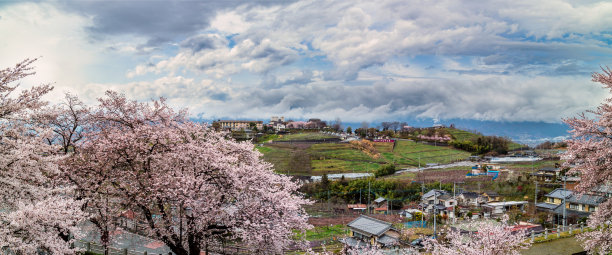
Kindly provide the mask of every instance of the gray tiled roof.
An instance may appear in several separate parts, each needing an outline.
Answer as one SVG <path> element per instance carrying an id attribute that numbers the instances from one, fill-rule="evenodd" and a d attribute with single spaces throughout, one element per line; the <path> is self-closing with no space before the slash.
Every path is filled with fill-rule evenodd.
<path id="1" fill-rule="evenodd" d="M 598 205 L 604 201 L 605 199 L 604 197 L 592 195 L 582 194 L 575 194 L 566 199 L 569 203 L 585 204 L 590 205 Z"/>
<path id="2" fill-rule="evenodd" d="M 392 224 L 384 221 L 373 218 L 367 216 L 361 215 L 361 216 L 349 223 L 348 227 L 352 228 L 362 233 L 372 235 L 379 236 L 381 235 L 392 227 Z"/>
<path id="3" fill-rule="evenodd" d="M 422 196 L 425 198 L 432 197 L 434 196 L 434 192 L 437 193 L 437 196 L 444 195 L 442 194 L 447 194 L 447 192 L 443 190 L 438 190 L 434 189 L 429 191 Z"/>
<path id="4" fill-rule="evenodd" d="M 392 245 L 396 243 L 399 240 L 395 238 L 387 235 L 383 235 L 382 237 L 377 240 L 380 243 L 386 245 Z"/>
<path id="5" fill-rule="evenodd" d="M 479 194 L 478 196 L 478 193 L 474 192 L 463 192 L 459 195 L 462 195 L 466 198 L 478 198 Z"/>
<path id="6" fill-rule="evenodd" d="M 340 242 L 345 244 L 350 247 L 359 248 L 363 248 L 368 247 L 368 243 L 364 241 L 360 240 L 351 237 L 347 237 L 339 240 Z"/>
<path id="7" fill-rule="evenodd" d="M 603 184 L 594 189 L 593 191 L 603 193 L 607 193 L 612 194 L 612 184 Z"/>
<path id="8" fill-rule="evenodd" d="M 557 207 L 561 205 L 559 204 L 542 203 L 538 203 L 537 202 L 536 207 L 550 210 L 554 210 Z"/>
<path id="9" fill-rule="evenodd" d="M 563 188 L 558 188 L 554 190 L 546 195 L 548 197 L 558 198 L 561 199 L 570 197 L 573 193 L 572 191 L 561 189 Z"/>
<path id="10" fill-rule="evenodd" d="M 439 210 L 444 210 L 447 208 L 443 205 L 438 204 L 433 206 L 436 208 L 434 209 Z"/>
<path id="11" fill-rule="evenodd" d="M 452 198 L 449 194 L 444 194 L 437 197 L 437 198 L 441 200 L 448 200 Z"/>

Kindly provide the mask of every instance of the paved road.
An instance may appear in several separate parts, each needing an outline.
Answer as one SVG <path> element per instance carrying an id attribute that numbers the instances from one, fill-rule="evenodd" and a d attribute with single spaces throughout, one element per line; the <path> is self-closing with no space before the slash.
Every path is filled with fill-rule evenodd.
<path id="1" fill-rule="evenodd" d="M 396 174 L 400 174 L 406 172 L 420 172 L 421 170 L 440 169 L 456 167 L 467 167 L 475 165 L 475 163 L 470 161 L 461 161 L 459 162 L 452 163 L 450 164 L 446 164 L 428 167 L 414 168 L 407 168 L 396 171 Z"/>

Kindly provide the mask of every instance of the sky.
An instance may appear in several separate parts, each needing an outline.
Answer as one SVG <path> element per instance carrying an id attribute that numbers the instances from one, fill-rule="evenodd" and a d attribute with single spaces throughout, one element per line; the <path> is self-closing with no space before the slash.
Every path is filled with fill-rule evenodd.
<path id="1" fill-rule="evenodd" d="M 143 1 L 0 1 L 0 68 L 9 67 L 26 58 L 41 57 L 36 63 L 37 75 L 22 82 L 25 87 L 50 81 L 56 87 L 47 99 L 58 103 L 67 91 L 92 104 L 109 89 L 119 91 L 131 98 L 143 101 L 165 97 L 172 106 L 179 108 L 187 107 L 192 117 L 202 119 L 267 119 L 271 116 L 284 116 L 288 119 L 318 118 L 328 120 L 339 118 L 344 122 L 374 122 L 398 120 L 454 120 L 472 123 L 540 123 L 558 125 L 565 118 L 596 107 L 610 93 L 591 81 L 591 73 L 612 62 L 612 1 L 519 0 L 511 1 L 410 0 L 350 1 L 319 0 L 305 1 Z"/>

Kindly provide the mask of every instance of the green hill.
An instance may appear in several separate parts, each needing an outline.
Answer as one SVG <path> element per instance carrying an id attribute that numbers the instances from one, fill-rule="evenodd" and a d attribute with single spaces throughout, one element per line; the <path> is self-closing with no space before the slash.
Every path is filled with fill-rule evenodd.
<path id="1" fill-rule="evenodd" d="M 407 140 L 398 140 L 395 144 L 391 143 L 373 143 L 380 156 L 376 158 L 365 153 L 347 143 L 321 143 L 317 144 L 295 143 L 269 143 L 257 148 L 263 155 L 263 159 L 273 164 L 277 172 L 295 175 L 318 175 L 336 173 L 367 172 L 372 172 L 384 164 L 395 164 L 398 168 L 410 167 L 432 163 L 438 163 L 443 164 L 466 159 L 470 153 L 448 147 L 428 145 Z"/>

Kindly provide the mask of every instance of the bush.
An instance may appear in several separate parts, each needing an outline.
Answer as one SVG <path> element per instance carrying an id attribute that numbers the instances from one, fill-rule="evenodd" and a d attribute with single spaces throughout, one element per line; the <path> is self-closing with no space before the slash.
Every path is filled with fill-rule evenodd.
<path id="1" fill-rule="evenodd" d="M 394 165 L 392 164 L 388 164 L 381 166 L 379 169 L 375 171 L 375 177 L 379 177 L 383 176 L 390 175 L 394 174 L 396 170 Z"/>

